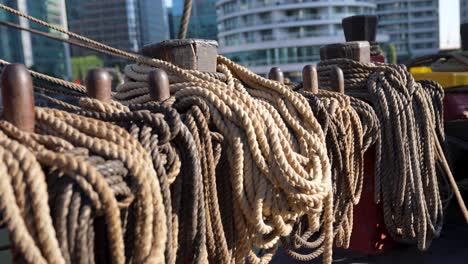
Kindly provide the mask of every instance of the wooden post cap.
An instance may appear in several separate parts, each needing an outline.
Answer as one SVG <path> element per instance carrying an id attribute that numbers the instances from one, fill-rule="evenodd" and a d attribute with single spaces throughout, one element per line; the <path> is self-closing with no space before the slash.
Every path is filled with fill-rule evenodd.
<path id="1" fill-rule="evenodd" d="M 312 65 L 305 65 L 302 72 L 303 80 L 303 86 L 304 90 L 317 94 L 318 92 L 318 81 L 317 72 L 316 68 Z"/>
<path id="2" fill-rule="evenodd" d="M 149 90 L 150 95 L 152 100 L 159 102 L 161 102 L 167 100 L 170 96 L 170 87 L 169 78 L 167 74 L 164 70 L 160 69 L 155 69 L 150 72 L 148 76 Z"/>
<path id="3" fill-rule="evenodd" d="M 88 71 L 85 82 L 87 90 L 88 96 L 104 102 L 110 102 L 111 100 L 112 76 L 105 70 L 100 68 L 96 68 Z"/>
<path id="4" fill-rule="evenodd" d="M 342 25 L 346 41 L 364 41 L 375 42 L 376 38 L 378 19 L 376 15 L 358 15 L 354 16 L 347 17 L 342 20 Z"/>
<path id="5" fill-rule="evenodd" d="M 208 72 L 216 72 L 217 60 L 218 50 L 217 52 L 218 43 L 213 40 L 191 39 L 171 39 L 173 40 L 168 40 L 155 44 L 145 45 L 140 51 L 141 54 L 145 56 L 166 61 L 174 64 L 181 68 L 186 69 Z"/>
<path id="6" fill-rule="evenodd" d="M 370 46 L 369 42 L 365 41 L 355 41 L 351 42 L 341 43 L 326 45 L 320 48 L 320 54 L 321 60 L 324 60 L 340 58 L 344 58 L 366 63 L 370 62 Z"/>
<path id="7" fill-rule="evenodd" d="M 278 67 L 275 67 L 271 68 L 268 74 L 268 79 L 277 81 L 283 84 L 284 82 L 284 75 L 280 68 Z"/>
<path id="8" fill-rule="evenodd" d="M 343 94 L 345 93 L 344 80 L 344 75 L 342 69 L 337 66 L 332 66 L 330 74 L 330 85 L 333 91 L 335 91 Z"/>
<path id="9" fill-rule="evenodd" d="M 6 120 L 11 123 L 24 132 L 34 132 L 35 120 L 34 102 L 33 85 L 31 76 L 28 69 L 23 64 L 9 64 L 4 67 L 1 77 L 1 88 L 3 107 L 3 115 Z"/>

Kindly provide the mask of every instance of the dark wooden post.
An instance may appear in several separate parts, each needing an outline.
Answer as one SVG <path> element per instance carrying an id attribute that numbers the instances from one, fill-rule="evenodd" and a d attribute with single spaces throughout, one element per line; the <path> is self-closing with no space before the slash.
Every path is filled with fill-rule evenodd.
<path id="1" fill-rule="evenodd" d="M 376 39 L 378 20 L 377 16 L 373 15 L 355 15 L 357 16 L 352 16 L 342 19 L 342 25 L 347 43 L 348 42 L 355 41 L 367 41 L 371 43 L 375 43 Z M 381 54 L 377 54 L 375 55 L 371 55 L 371 62 L 385 62 L 385 57 Z"/>
<path id="2" fill-rule="evenodd" d="M 154 69 L 149 73 L 148 78 L 149 88 L 149 92 L 151 97 L 153 101 L 161 102 L 167 100 L 170 96 L 170 88 L 169 79 L 167 74 L 164 70 L 160 69 Z"/>
<path id="3" fill-rule="evenodd" d="M 373 42 L 376 40 L 376 36 L 378 20 L 377 16 L 373 15 L 358 15 L 354 16 L 347 17 L 342 20 L 342 25 L 346 41 L 350 42 L 351 41 L 366 41 Z"/>
<path id="4" fill-rule="evenodd" d="M 345 93 L 344 80 L 344 75 L 342 69 L 337 66 L 333 66 L 331 69 L 330 76 L 330 85 L 332 89 L 333 90 L 340 93 L 344 94 Z"/>
<path id="5" fill-rule="evenodd" d="M 317 94 L 318 92 L 318 81 L 317 72 L 316 68 L 312 65 L 305 65 L 302 72 L 303 78 L 303 86 L 304 90 Z"/>
<path id="6" fill-rule="evenodd" d="M 468 49 L 468 23 L 464 23 L 460 25 L 460 33 L 462 49 L 463 51 L 467 51 Z"/>
<path id="7" fill-rule="evenodd" d="M 100 68 L 96 68 L 88 71 L 85 82 L 86 84 L 87 92 L 89 97 L 97 99 L 104 102 L 111 102 L 111 93 L 112 79 L 110 75 L 106 70 Z"/>
<path id="8" fill-rule="evenodd" d="M 168 40 L 158 43 L 144 46 L 140 51 L 141 54 L 145 56 L 170 62 L 184 69 L 195 70 L 207 72 L 216 72 L 217 60 L 217 51 L 218 43 L 213 40 L 189 39 L 174 39 L 172 40 Z"/>
<path id="9" fill-rule="evenodd" d="M 284 82 L 284 75 L 280 68 L 278 67 L 274 67 L 272 68 L 271 68 L 268 75 L 268 79 L 273 80 L 274 80 L 283 84 Z"/>
<path id="10" fill-rule="evenodd" d="M 34 100 L 32 78 L 27 68 L 21 64 L 10 64 L 4 67 L 1 77 L 1 84 L 4 119 L 11 123 L 24 132 L 34 132 L 35 122 Z"/>

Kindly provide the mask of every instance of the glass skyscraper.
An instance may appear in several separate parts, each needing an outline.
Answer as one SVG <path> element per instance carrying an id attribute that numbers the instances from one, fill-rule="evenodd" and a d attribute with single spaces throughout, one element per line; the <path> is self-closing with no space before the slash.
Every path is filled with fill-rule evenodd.
<path id="1" fill-rule="evenodd" d="M 440 38 L 439 31 L 439 0 L 376 0 L 377 8 L 376 14 L 379 16 L 379 30 L 388 34 L 390 38 L 390 42 L 395 45 L 399 60 L 404 61 L 412 57 L 436 53 L 439 51 L 439 42 Z M 458 32 L 458 25 L 453 25 L 454 29 L 457 28 L 456 32 Z"/>
<path id="2" fill-rule="evenodd" d="M 193 38 L 206 39 L 217 40 L 217 36 L 218 32 L 217 28 L 216 5 L 216 0 L 193 0 L 192 12 L 187 35 L 188 38 Z M 172 26 L 173 30 L 171 38 L 177 38 L 178 30 L 180 24 L 180 20 L 183 12 L 184 1 L 180 0 L 173 0 L 172 15 Z"/>
<path id="3" fill-rule="evenodd" d="M 67 8 L 70 31 L 77 33 L 92 39 L 117 48 L 133 52 L 137 52 L 143 45 L 160 42 L 169 38 L 169 30 L 166 10 L 162 0 L 104 0 L 96 1 L 74 0 L 67 0 Z M 103 59 L 106 66 L 123 65 L 129 62 L 116 57 L 100 55 Z M 72 56 L 84 56 L 97 53 L 86 49 L 75 47 L 72 50 Z"/>
<path id="4" fill-rule="evenodd" d="M 61 42 L 14 29 L 4 27 L 0 27 L 0 58 L 13 62 L 23 63 L 28 67 L 43 73 L 62 78 L 66 78 L 70 75 L 68 45 Z M 32 16 L 63 28 L 67 28 L 67 21 L 64 0 L 0 0 L 0 2 L 6 5 L 19 10 Z M 54 34 L 62 34 L 6 12 L 2 10 L 0 13 L 0 19 L 18 24 L 22 26 L 31 28 Z"/>
<path id="5" fill-rule="evenodd" d="M 140 31 L 141 29 L 141 45 L 145 45 L 160 42 L 169 38 L 169 25 L 168 16 L 166 8 L 164 4 L 164 0 L 140 0 L 139 3 Z"/>

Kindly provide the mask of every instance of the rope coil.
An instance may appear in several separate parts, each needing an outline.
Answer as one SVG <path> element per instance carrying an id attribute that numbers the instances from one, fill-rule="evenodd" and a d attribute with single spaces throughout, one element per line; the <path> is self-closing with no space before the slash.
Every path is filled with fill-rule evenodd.
<path id="1" fill-rule="evenodd" d="M 403 65 L 367 64 L 344 59 L 336 59 L 319 63 L 318 68 L 319 79 L 326 89 L 329 84 L 327 78 L 331 65 L 337 65 L 343 69 L 349 94 L 365 99 L 371 102 L 381 124 L 380 137 L 377 141 L 375 183 L 375 196 L 376 202 L 383 201 L 386 226 L 393 238 L 399 241 L 410 243 L 416 243 L 421 250 L 427 249 L 434 238 L 438 237 L 442 226 L 443 212 L 442 202 L 439 193 L 439 179 L 451 173 L 448 169 L 440 170 L 442 164 L 446 164 L 444 153 L 435 147 L 443 142 L 441 101 L 443 92 L 441 86 L 434 84 L 430 86 L 428 82 L 417 83 Z"/>
<path id="2" fill-rule="evenodd" d="M 324 137 L 321 129 L 304 98 L 293 92 L 288 88 L 257 76 L 222 57 L 218 57 L 218 71 L 227 77 L 224 82 L 203 73 L 180 69 L 159 60 L 148 60 L 136 65 L 127 66 L 125 70 L 127 82 L 117 88 L 115 98 L 126 104 L 137 103 L 144 103 L 150 100 L 147 94 L 147 74 L 152 69 L 148 65 L 164 69 L 169 73 L 173 82 L 170 88 L 174 96 L 173 106 L 180 113 L 186 113 L 191 104 L 205 108 L 205 119 L 221 133 L 227 142 L 228 161 L 233 195 L 234 227 L 238 237 L 234 237 L 236 248 L 234 258 L 238 262 L 246 256 L 253 264 L 271 259 L 281 236 L 288 236 L 297 217 L 308 213 L 310 218 L 319 217 L 322 211 L 331 219 L 331 206 L 330 169 L 325 149 Z M 331 226 L 326 226 L 327 241 L 324 245 L 326 253 L 331 251 Z M 194 113 L 186 119 L 190 127 L 194 129 L 193 121 L 198 119 L 203 115 Z M 267 250 L 266 255 L 259 257 L 251 250 L 253 246 Z M 331 254 L 327 253 L 326 262 L 331 259 Z M 303 125 L 295 120 L 304 120 Z M 284 198 L 273 198 L 278 195 Z"/>
<path id="3" fill-rule="evenodd" d="M 113 96 L 118 102 L 103 103 L 86 97 L 85 87 L 34 72 L 37 95 L 72 113 L 38 107 L 35 111 L 37 121 L 34 133 L 22 132 L 6 121 L 0 121 L 0 182 L 5 188 L 0 194 L 1 219 L 11 233 L 15 260 L 30 263 L 92 263 L 96 262 L 203 263 L 266 263 L 271 260 L 281 242 L 289 256 L 308 261 L 323 254 L 323 263 L 331 263 L 333 241 L 340 247 L 348 248 L 353 224 L 353 206 L 359 201 L 363 176 L 363 153 L 376 141 L 376 201 L 384 204 L 386 225 L 393 237 L 404 242 L 417 244 L 420 249 L 426 249 L 440 232 L 444 208 L 438 184 L 450 173 L 445 157 L 442 117 L 442 90 L 436 83 L 416 82 L 402 65 L 366 64 L 341 59 L 320 62 L 318 70 L 321 88 L 331 89 L 330 72 L 332 66 L 339 65 L 344 71 L 347 91 L 352 97 L 326 91 L 313 94 L 303 91 L 293 92 L 301 86 L 267 80 L 219 55 L 216 74 L 182 69 L 170 63 L 119 50 L 67 31 L 0 4 L 2 9 L 73 37 L 96 49 L 137 62 L 125 68 L 126 81 Z M 161 104 L 152 102 L 148 87 L 148 74 L 155 68 L 161 68 L 170 75 L 172 97 Z M 191 1 L 186 1 L 178 36 L 185 39 L 191 10 Z M 50 96 L 57 93 L 75 100 L 67 103 Z M 312 253 L 303 256 L 295 251 L 299 247 L 313 249 Z M 459 195 L 452 177 L 448 178 L 459 200 Z M 374 44 L 372 55 L 380 53 Z"/>

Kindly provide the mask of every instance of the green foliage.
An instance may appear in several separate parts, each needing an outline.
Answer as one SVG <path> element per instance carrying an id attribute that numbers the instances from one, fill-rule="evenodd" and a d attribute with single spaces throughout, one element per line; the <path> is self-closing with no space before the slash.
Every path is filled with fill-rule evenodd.
<path id="1" fill-rule="evenodd" d="M 386 62 L 392 64 L 398 63 L 397 62 L 397 57 L 396 48 L 394 44 L 388 44 L 386 48 Z"/>
<path id="2" fill-rule="evenodd" d="M 72 74 L 73 80 L 78 80 L 83 81 L 89 69 L 95 68 L 97 67 L 101 67 L 104 65 L 103 60 L 95 55 L 88 55 L 90 56 L 76 57 L 72 57 L 71 60 L 72 70 Z"/>

